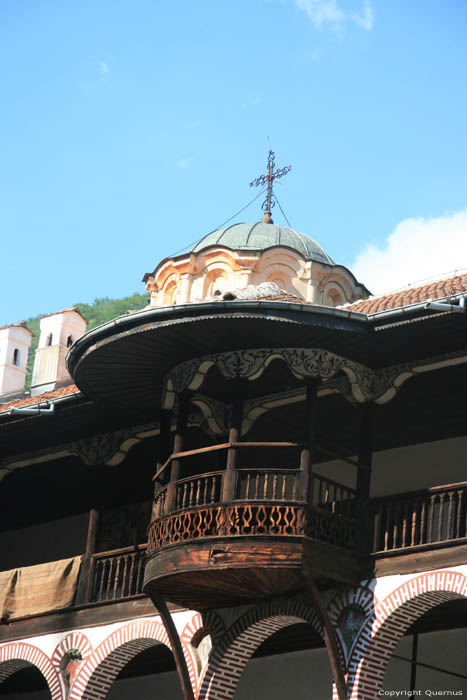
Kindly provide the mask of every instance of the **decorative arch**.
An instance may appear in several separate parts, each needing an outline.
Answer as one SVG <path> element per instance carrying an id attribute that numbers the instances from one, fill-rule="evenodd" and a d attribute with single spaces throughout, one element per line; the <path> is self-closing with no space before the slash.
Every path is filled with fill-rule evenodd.
<path id="1" fill-rule="evenodd" d="M 450 600 L 467 597 L 467 577 L 459 571 L 442 570 L 444 571 L 430 572 L 416 576 L 403 583 L 376 605 L 374 612 L 374 617 L 370 617 L 358 636 L 354 646 L 348 669 L 348 683 L 351 700 L 374 700 L 382 686 L 388 663 L 395 648 L 405 632 L 413 622 L 434 607 Z"/>
<path id="2" fill-rule="evenodd" d="M 173 305 L 176 301 L 176 296 L 179 291 L 180 281 L 180 276 L 175 272 L 169 276 L 165 282 L 162 288 L 162 305 Z"/>
<path id="3" fill-rule="evenodd" d="M 330 621 L 336 631 L 346 662 L 350 658 L 351 652 L 356 639 L 363 625 L 374 619 L 374 610 L 378 602 L 372 590 L 367 586 L 362 586 L 355 588 L 349 588 L 340 592 L 332 599 L 328 605 L 328 612 Z M 353 616 L 353 620 L 349 619 L 348 612 L 357 610 L 361 612 L 361 616 Z"/>
<path id="4" fill-rule="evenodd" d="M 56 647 L 51 657 L 52 664 L 58 672 L 60 669 L 60 663 L 67 652 L 71 650 L 78 650 L 80 653 L 84 662 L 89 657 L 92 652 L 92 646 L 87 636 L 80 632 L 76 631 L 66 636 Z"/>
<path id="5" fill-rule="evenodd" d="M 36 667 L 43 675 L 48 685 L 52 700 L 61 700 L 62 693 L 59 674 L 48 657 L 42 650 L 35 646 L 21 642 L 17 642 L 0 646 L 0 681 L 4 681 L 15 672 L 30 665 Z"/>
<path id="6" fill-rule="evenodd" d="M 168 409 L 173 408 L 176 394 L 186 389 L 196 391 L 202 384 L 211 367 L 215 365 L 227 380 L 239 377 L 252 381 L 259 377 L 274 359 L 282 359 L 297 379 L 318 378 L 324 381 L 331 379 L 341 372 L 347 375 L 348 387 L 342 392 L 349 401 L 360 403 L 372 401 L 383 404 L 393 396 L 406 379 L 414 375 L 412 367 L 407 363 L 384 368 L 380 370 L 374 370 L 360 363 L 353 361 L 320 348 L 305 348 L 261 348 L 240 350 L 214 354 L 193 359 L 175 366 L 165 377 L 162 407 Z"/>
<path id="7" fill-rule="evenodd" d="M 168 636 L 163 625 L 159 622 L 147 620 L 139 620 L 119 628 L 105 639 L 94 651 L 80 670 L 73 684 L 68 700 L 104 700 L 113 682 L 123 667 L 139 653 L 155 645 L 159 642 L 171 649 Z"/>
<path id="8" fill-rule="evenodd" d="M 288 626 L 303 622 L 311 624 L 322 637 L 323 633 L 318 616 L 314 608 L 302 601 L 296 601 L 281 599 L 250 609 L 235 622 L 227 632 L 218 646 L 214 650 L 201 677 L 198 700 L 212 700 L 216 699 L 229 700 L 233 697 L 240 678 L 250 658 L 261 643 L 276 632 Z"/>
<path id="9" fill-rule="evenodd" d="M 190 621 L 185 626 L 180 636 L 181 641 L 187 663 L 189 674 L 193 689 L 197 689 L 200 669 L 200 659 L 196 652 L 199 643 L 206 635 L 210 635 L 213 646 L 219 644 L 220 640 L 225 633 L 225 625 L 221 617 L 213 611 L 208 611 L 202 615 L 197 612 Z"/>

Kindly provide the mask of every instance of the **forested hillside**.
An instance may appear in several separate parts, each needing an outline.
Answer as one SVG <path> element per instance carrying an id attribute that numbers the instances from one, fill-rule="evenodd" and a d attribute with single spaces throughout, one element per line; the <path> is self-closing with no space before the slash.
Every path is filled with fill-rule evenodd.
<path id="1" fill-rule="evenodd" d="M 146 294 L 140 294 L 136 292 L 132 295 L 121 299 L 97 298 L 91 304 L 83 303 L 74 304 L 83 316 L 88 322 L 87 331 L 88 331 L 112 319 L 123 315 L 128 311 L 138 310 L 143 308 L 149 303 L 149 296 Z M 28 391 L 30 387 L 35 351 L 39 342 L 40 326 L 40 320 L 41 316 L 38 316 L 27 319 L 26 323 L 29 329 L 35 334 L 32 340 L 31 347 L 29 352 L 28 367 L 25 389 Z"/>

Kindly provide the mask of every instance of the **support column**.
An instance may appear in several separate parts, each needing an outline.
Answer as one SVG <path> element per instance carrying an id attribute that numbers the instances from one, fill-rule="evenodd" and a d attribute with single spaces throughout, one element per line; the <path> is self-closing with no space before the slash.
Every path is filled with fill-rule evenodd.
<path id="1" fill-rule="evenodd" d="M 371 403 L 366 403 L 361 406 L 360 438 L 359 442 L 358 463 L 358 467 L 356 487 L 358 502 L 358 509 L 361 514 L 360 523 L 360 543 L 362 552 L 367 553 L 370 546 L 372 527 L 369 514 L 366 505 L 370 495 L 372 466 L 373 420 L 373 407 Z"/>
<path id="2" fill-rule="evenodd" d="M 184 393 L 179 395 L 178 400 L 178 407 L 177 422 L 172 455 L 181 452 L 183 448 L 187 419 L 188 396 Z M 171 462 L 170 480 L 167 491 L 165 512 L 168 513 L 172 512 L 175 506 L 176 486 L 176 482 L 180 477 L 180 460 L 176 458 Z"/>
<path id="3" fill-rule="evenodd" d="M 75 600 L 76 605 L 84 604 L 88 602 L 91 594 L 91 573 L 92 556 L 95 551 L 97 538 L 98 524 L 98 511 L 94 508 L 90 510 L 89 516 L 87 537 L 85 553 L 82 560 L 80 575 Z"/>
<path id="4" fill-rule="evenodd" d="M 300 499 L 311 504 L 313 493 L 312 466 L 312 448 L 314 439 L 317 411 L 317 398 L 318 380 L 307 383 L 306 387 L 305 414 L 303 436 L 303 445 L 300 455 Z"/>
<path id="5" fill-rule="evenodd" d="M 234 447 L 229 447 L 227 454 L 227 459 L 226 468 L 223 481 L 222 498 L 222 502 L 230 502 L 234 499 L 235 491 L 237 458 L 238 448 Z M 229 443 L 233 444 L 239 441 L 241 436 L 241 427 L 243 415 L 243 402 L 240 390 L 232 406 L 231 417 L 231 421 L 229 433 Z"/>
<path id="6" fill-rule="evenodd" d="M 339 700 L 348 700 L 348 693 L 347 684 L 335 631 L 329 618 L 328 612 L 317 587 L 311 575 L 308 571 L 303 571 L 303 577 L 307 591 L 318 612 L 323 626 L 324 639 Z"/>
<path id="7" fill-rule="evenodd" d="M 158 594 L 152 594 L 151 597 L 160 615 L 169 639 L 182 689 L 184 700 L 194 700 L 194 694 L 189 674 L 180 639 L 172 617 L 166 603 L 164 598 Z"/>

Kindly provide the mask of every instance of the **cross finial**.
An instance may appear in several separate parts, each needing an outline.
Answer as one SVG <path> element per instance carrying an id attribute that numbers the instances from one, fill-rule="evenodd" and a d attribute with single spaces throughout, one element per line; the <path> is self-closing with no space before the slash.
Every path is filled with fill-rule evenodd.
<path id="1" fill-rule="evenodd" d="M 267 184 L 267 194 L 262 206 L 264 213 L 262 223 L 273 223 L 271 215 L 271 210 L 275 203 L 273 192 L 273 184 L 274 180 L 284 176 L 291 170 L 291 166 L 287 166 L 277 170 L 274 170 L 275 164 L 275 155 L 273 151 L 269 149 L 268 158 L 268 170 L 267 175 L 262 175 L 249 183 L 249 187 L 263 185 Z"/>

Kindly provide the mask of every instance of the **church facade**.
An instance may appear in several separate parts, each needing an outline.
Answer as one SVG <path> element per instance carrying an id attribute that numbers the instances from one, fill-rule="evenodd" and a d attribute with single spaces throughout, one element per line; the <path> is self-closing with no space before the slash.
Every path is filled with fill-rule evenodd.
<path id="1" fill-rule="evenodd" d="M 31 333 L 22 324 L 0 329 L 1 390 L 0 403 L 1 550 L 0 691 L 8 698 L 95 700 L 133 697 L 196 700 L 292 697 L 296 699 L 374 700 L 379 697 L 467 694 L 467 513 L 465 389 L 467 374 L 466 313 L 467 276 L 460 275 L 374 299 L 346 267 L 336 264 L 312 238 L 273 223 L 270 214 L 257 224 L 237 224 L 208 234 L 186 254 L 164 260 L 143 277 L 151 299 L 147 307 L 85 333 L 85 320 L 72 308 L 43 318 L 30 396 L 24 394 L 24 366 Z"/>

